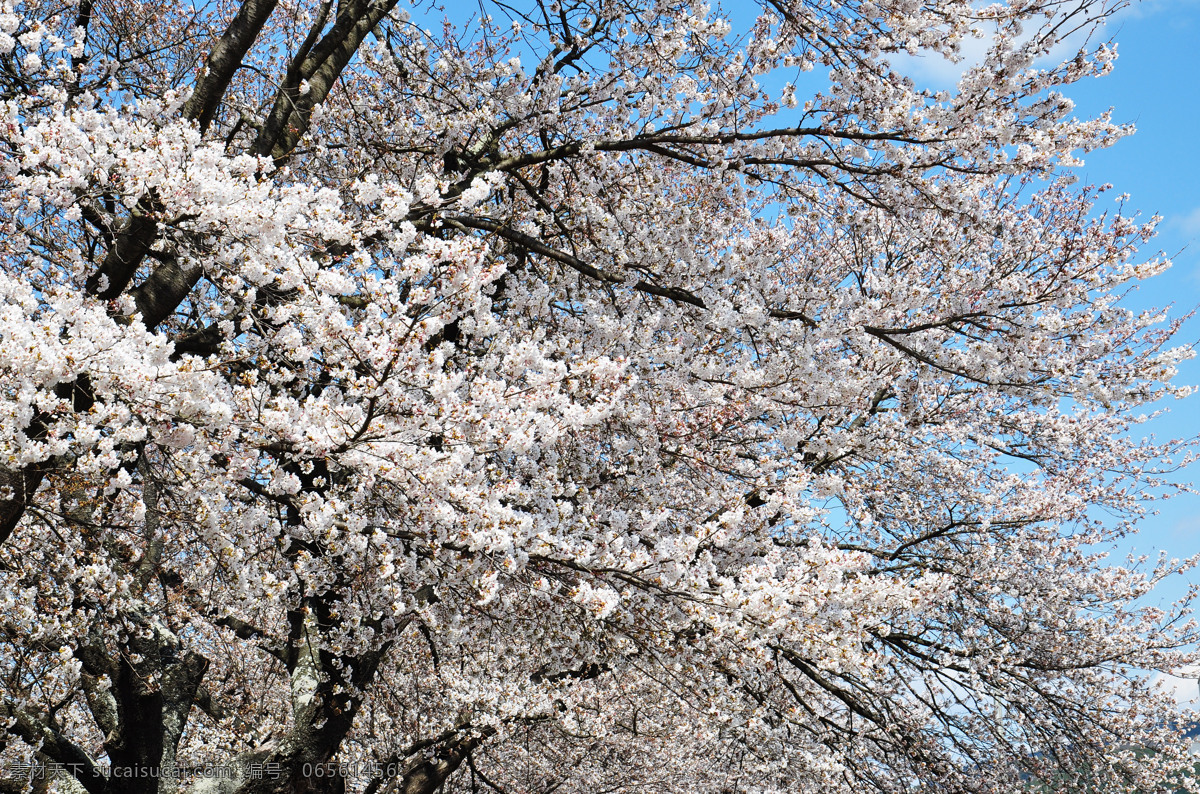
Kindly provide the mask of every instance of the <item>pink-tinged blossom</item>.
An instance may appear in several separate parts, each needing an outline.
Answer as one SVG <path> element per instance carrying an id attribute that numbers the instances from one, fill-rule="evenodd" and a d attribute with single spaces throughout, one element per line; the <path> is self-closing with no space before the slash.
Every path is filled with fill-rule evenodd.
<path id="1" fill-rule="evenodd" d="M 1116 47 L 1102 42 L 1055 64 L 1048 54 L 1067 32 L 1112 12 L 1106 2 L 767 2 L 738 25 L 702 2 L 502 4 L 457 28 L 394 1 L 191 6 L 120 2 L 0 5 L 0 544 L 1 760 L 58 763 L 92 794 L 122 786 L 92 769 L 217 763 L 233 772 L 222 780 L 170 775 L 128 784 L 140 792 L 382 791 L 899 792 L 1010 792 L 1034 778 L 1108 790 L 1150 791 L 1187 768 L 1175 704 L 1151 684 L 1152 671 L 1183 672 L 1196 662 L 1189 609 L 1140 606 L 1154 582 L 1194 562 L 1107 559 L 1190 453 L 1185 443 L 1137 440 L 1153 404 L 1190 393 L 1171 379 L 1192 350 L 1173 339 L 1180 319 L 1124 309 L 1119 296 L 1169 264 L 1145 251 L 1156 222 L 1098 204 L 1109 189 L 1074 187 L 1068 168 L 1129 131 L 1106 118 L 1077 118 L 1064 89 L 1110 70 Z M 921 50 L 951 57 L 986 29 L 992 43 L 953 91 L 925 93 L 889 62 Z"/>

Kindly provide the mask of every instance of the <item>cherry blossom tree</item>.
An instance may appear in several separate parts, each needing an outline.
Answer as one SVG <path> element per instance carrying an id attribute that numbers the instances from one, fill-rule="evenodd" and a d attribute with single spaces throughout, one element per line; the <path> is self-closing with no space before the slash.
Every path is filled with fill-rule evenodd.
<path id="1" fill-rule="evenodd" d="M 1190 350 L 1171 341 L 1180 320 L 1123 309 L 1120 297 L 1167 264 L 1139 252 L 1154 231 L 1102 190 L 1071 185 L 1076 157 L 1129 132 L 1107 118 L 1077 119 L 1062 89 L 1108 71 L 1116 54 L 1094 31 L 1116 9 L 1104 0 L 976 2 L 770 0 L 734 16 L 689 0 L 492 1 L 449 10 L 391 0 L 222 0 L 200 7 L 151 0 L 0 2 L 0 712 L 5 762 L 40 772 L 4 788 L 79 792 L 554 792 L 1015 791 L 1027 779 L 1151 791 L 1185 765 L 1174 707 L 1151 686 L 1150 671 L 1178 671 L 1196 659 L 1186 604 L 1164 611 L 1138 600 L 1185 561 L 1112 563 L 1105 557 L 1187 456 L 1186 444 L 1137 440 L 1152 403 L 1188 392 L 1170 380 Z M 925 91 L 892 68 L 906 53 L 953 59 L 976 37 L 990 43 L 952 91 Z"/>

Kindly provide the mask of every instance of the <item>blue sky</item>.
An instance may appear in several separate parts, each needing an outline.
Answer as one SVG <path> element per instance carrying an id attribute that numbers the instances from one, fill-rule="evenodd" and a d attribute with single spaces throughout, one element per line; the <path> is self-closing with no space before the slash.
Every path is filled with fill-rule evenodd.
<path id="1" fill-rule="evenodd" d="M 1127 207 L 1139 209 L 1144 216 L 1162 215 L 1158 237 L 1142 250 L 1148 258 L 1160 250 L 1173 260 L 1173 267 L 1163 275 L 1146 283 L 1126 302 L 1132 309 L 1172 306 L 1173 317 L 1200 307 L 1200 0 L 1148 0 L 1123 10 L 1105 26 L 1104 35 L 1117 41 L 1119 57 L 1112 75 L 1080 83 L 1067 92 L 1076 102 L 1078 114 L 1091 116 L 1112 108 L 1115 122 L 1135 124 L 1137 132 L 1107 149 L 1087 154 L 1079 175 L 1083 184 L 1112 183 L 1116 192 L 1131 195 Z M 1158 513 L 1145 519 L 1139 534 L 1117 553 L 1155 554 L 1161 549 L 1178 558 L 1200 553 L 1200 495 L 1186 494 L 1158 504 Z M 1142 427 L 1157 437 L 1200 438 L 1200 391 L 1187 400 L 1168 402 L 1169 413 Z M 938 58 L 912 63 L 913 77 L 950 88 L 961 68 Z M 1200 584 L 1200 571 L 1194 570 L 1163 582 L 1146 601 L 1168 603 L 1185 595 L 1189 585 Z M 1196 679 L 1159 678 L 1179 699 L 1195 708 L 1200 699 Z M 1194 359 L 1182 366 L 1178 382 L 1200 386 L 1200 360 Z M 1185 324 L 1180 341 L 1200 345 L 1200 317 Z M 1182 480 L 1200 484 L 1199 462 L 1180 474 Z"/>
<path id="2" fill-rule="evenodd" d="M 1079 83 L 1066 92 L 1076 102 L 1079 115 L 1093 116 L 1112 107 L 1115 122 L 1135 124 L 1137 132 L 1109 148 L 1084 155 L 1085 164 L 1078 172 L 1082 184 L 1112 183 L 1115 192 L 1131 195 L 1125 209 L 1137 209 L 1145 216 L 1162 215 L 1158 237 L 1142 250 L 1147 259 L 1162 251 L 1175 263 L 1167 273 L 1146 283 L 1126 302 L 1132 309 L 1172 306 L 1175 317 L 1200 306 L 1200 0 L 1144 0 L 1115 14 L 1098 36 L 1117 41 L 1119 57 L 1112 75 Z M 1200 495 L 1186 495 L 1158 504 L 1159 513 L 1144 520 L 1141 533 L 1119 552 L 1157 553 L 1161 549 L 1181 558 L 1200 553 Z M 1200 438 L 1200 391 L 1189 400 L 1168 402 L 1169 414 L 1141 427 L 1157 437 Z M 895 64 L 920 83 L 951 89 L 963 67 L 935 55 Z M 1200 570 L 1161 585 L 1154 600 L 1172 600 L 1185 594 L 1188 583 L 1200 584 Z M 1200 360 L 1186 362 L 1179 375 L 1180 383 L 1200 385 Z M 750 14 L 755 7 L 725 0 L 719 4 L 734 20 Z M 1184 326 L 1181 341 L 1200 345 L 1199 317 Z M 1200 463 L 1181 475 L 1182 480 L 1200 483 Z M 814 87 L 825 87 L 824 76 L 814 72 L 811 78 Z M 1113 206 L 1105 199 L 1100 209 Z M 806 78 L 802 90 L 810 87 Z"/>
<path id="3" fill-rule="evenodd" d="M 1200 305 L 1200 0 L 1148 0 L 1125 9 L 1107 23 L 1104 34 L 1117 42 L 1119 56 L 1113 73 L 1101 79 L 1089 79 L 1067 91 L 1081 115 L 1094 115 L 1112 107 L 1116 123 L 1133 123 L 1138 131 L 1110 148 L 1088 154 L 1079 173 L 1083 184 L 1112 183 L 1118 192 L 1130 194 L 1129 207 L 1139 209 L 1145 216 L 1162 215 L 1158 238 L 1143 250 L 1147 257 L 1162 249 L 1175 263 L 1167 273 L 1146 283 L 1127 303 L 1133 308 L 1173 306 L 1172 315 L 1184 314 Z M 1140 554 L 1166 550 L 1173 556 L 1186 557 L 1200 552 L 1200 495 L 1186 495 L 1161 503 L 1158 514 L 1145 519 L 1140 535 L 1129 542 Z M 1169 414 L 1144 427 L 1158 437 L 1200 437 L 1200 395 L 1181 401 L 1169 401 Z M 1169 601 L 1182 595 L 1190 583 L 1200 583 L 1200 573 L 1194 572 L 1161 585 L 1155 596 Z M 928 81 L 953 81 L 953 65 L 928 61 L 915 67 Z M 1181 368 L 1181 383 L 1200 385 L 1200 361 L 1192 360 Z M 1182 342 L 1200 343 L 1200 319 L 1195 319 L 1184 326 Z M 1183 474 L 1185 481 L 1200 482 L 1199 463 Z"/>
<path id="4" fill-rule="evenodd" d="M 1083 81 L 1067 90 L 1081 116 L 1095 116 L 1112 107 L 1114 122 L 1134 124 L 1138 131 L 1107 149 L 1083 155 L 1085 165 L 1077 171 L 1081 184 L 1113 184 L 1113 194 L 1129 193 L 1126 211 L 1136 209 L 1145 217 L 1162 215 L 1158 237 L 1142 250 L 1147 259 L 1163 251 L 1174 265 L 1166 274 L 1147 282 L 1125 302 L 1130 308 L 1171 307 L 1171 316 L 1183 315 L 1200 305 L 1200 0 L 1146 0 L 1119 11 L 1092 40 L 1115 39 L 1119 56 L 1112 74 Z M 1118 551 L 1120 557 L 1132 551 L 1153 556 L 1161 549 L 1178 558 L 1200 553 L 1200 495 L 1187 494 L 1158 504 L 1158 513 L 1144 520 L 1140 534 Z M 1188 400 L 1165 402 L 1170 413 L 1140 428 L 1158 438 L 1200 438 L 1200 391 Z M 955 64 L 937 55 L 903 59 L 893 64 L 925 86 L 951 89 L 971 57 L 967 49 L 967 63 Z M 1190 583 L 1200 584 L 1200 570 L 1164 582 L 1151 597 L 1156 601 L 1171 601 L 1184 595 Z M 1200 385 L 1200 360 L 1191 360 L 1180 369 L 1179 383 Z M 1184 325 L 1180 341 L 1200 345 L 1200 317 Z M 1200 462 L 1179 476 L 1181 480 L 1200 483 Z M 1075 42 L 1054 55 L 1066 58 L 1081 42 Z M 1097 210 L 1114 207 L 1105 197 Z M 979 41 L 977 48 L 981 57 L 987 42 Z"/>
<path id="5" fill-rule="evenodd" d="M 1133 309 L 1171 307 L 1170 316 L 1180 316 L 1200 306 L 1200 0 L 1144 0 L 1117 12 L 1093 38 L 1093 44 L 1108 39 L 1116 41 L 1119 56 L 1113 73 L 1098 79 L 1088 79 L 1064 91 L 1076 102 L 1077 115 L 1092 117 L 1112 108 L 1115 123 L 1135 125 L 1137 131 L 1109 148 L 1082 155 L 1086 165 L 1077 170 L 1081 184 L 1113 184 L 1114 190 L 1098 204 L 1098 211 L 1114 208 L 1108 198 L 1124 192 L 1131 196 L 1124 209 L 1139 211 L 1143 217 L 1162 216 L 1157 238 L 1141 250 L 1145 259 L 1164 253 L 1174 264 L 1167 273 L 1142 285 L 1125 303 Z M 1187 494 L 1156 504 L 1158 513 L 1144 520 L 1140 534 L 1116 551 L 1115 558 L 1133 552 L 1155 556 L 1160 549 L 1182 559 L 1200 553 L 1200 495 Z M 954 64 L 938 55 L 898 59 L 893 64 L 925 87 L 952 89 L 964 67 L 970 64 L 973 44 L 981 58 L 987 42 L 982 40 L 967 45 L 964 63 Z M 1200 438 L 1200 390 L 1190 400 L 1164 402 L 1170 412 L 1139 429 L 1158 438 Z M 1161 584 L 1150 600 L 1169 602 L 1183 596 L 1191 583 L 1200 584 L 1200 571 L 1193 571 Z M 1200 360 L 1189 361 L 1181 369 L 1177 382 L 1200 386 Z M 1179 342 L 1200 345 L 1200 316 L 1185 324 Z M 1178 477 L 1185 482 L 1200 483 L 1199 462 Z M 1054 52 L 1055 57 L 1069 57 L 1082 39 Z M 813 86 L 824 87 L 822 76 L 813 73 Z"/>
<path id="6" fill-rule="evenodd" d="M 1119 57 L 1114 72 L 1105 78 L 1085 81 L 1069 92 L 1081 114 L 1095 114 L 1112 106 L 1115 121 L 1133 123 L 1138 131 L 1109 149 L 1090 153 L 1080 173 L 1083 183 L 1110 183 L 1132 197 L 1128 206 L 1138 208 L 1147 216 L 1157 213 L 1163 217 L 1154 246 L 1168 254 L 1175 264 L 1166 274 L 1145 284 L 1128 302 L 1133 308 L 1174 305 L 1174 314 L 1186 313 L 1200 304 L 1200 50 L 1200 3 L 1196 0 L 1150 0 L 1127 9 L 1108 24 L 1106 32 L 1117 41 Z M 1140 536 L 1131 542 L 1142 553 L 1164 548 L 1176 557 L 1200 553 L 1200 496 L 1186 495 L 1162 504 L 1159 515 L 1146 519 Z M 1200 396 L 1200 392 L 1188 400 L 1170 402 L 1170 414 L 1148 427 L 1156 436 L 1200 437 Z M 1200 361 L 1192 360 L 1180 372 L 1181 383 L 1200 384 Z M 1183 341 L 1200 343 L 1200 319 L 1185 325 Z M 1177 597 L 1187 589 L 1184 581 L 1174 581 L 1160 588 L 1163 597 Z M 1184 475 L 1187 480 L 1200 483 L 1200 464 Z M 1185 580 L 1200 583 L 1200 573 L 1191 573 Z"/>

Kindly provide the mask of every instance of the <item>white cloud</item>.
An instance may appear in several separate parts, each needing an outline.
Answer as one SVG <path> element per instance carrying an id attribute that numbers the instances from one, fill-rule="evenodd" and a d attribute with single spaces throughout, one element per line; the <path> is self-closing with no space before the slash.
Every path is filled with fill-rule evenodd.
<path id="1" fill-rule="evenodd" d="M 1143 18 L 1152 16 L 1162 13 L 1173 13 L 1197 5 L 1197 0 L 1141 0 L 1141 2 L 1132 3 L 1120 13 L 1131 18 Z"/>
<path id="2" fill-rule="evenodd" d="M 962 60 L 954 62 L 937 52 L 926 52 L 916 55 L 898 55 L 891 58 L 892 65 L 897 71 L 914 79 L 919 85 L 926 84 L 936 88 L 949 88 L 956 85 L 963 72 L 982 61 L 986 55 L 990 42 L 990 37 L 981 39 L 969 39 L 963 42 L 961 50 Z"/>
<path id="3" fill-rule="evenodd" d="M 1163 693 L 1171 697 L 1180 708 L 1194 708 L 1200 705 L 1200 681 L 1197 680 L 1200 675 L 1200 668 L 1189 668 L 1182 671 L 1186 677 L 1160 674 L 1155 677 L 1154 682 Z"/>
<path id="4" fill-rule="evenodd" d="M 992 42 L 992 35 L 986 35 L 982 38 L 968 38 L 962 41 L 959 61 L 955 62 L 936 52 L 923 51 L 915 55 L 900 55 L 892 57 L 892 64 L 896 70 L 912 78 L 920 85 L 939 89 L 954 87 L 965 70 L 982 63 Z M 1072 33 L 1053 47 L 1050 52 L 1038 60 L 1039 67 L 1048 67 L 1069 59 L 1082 47 L 1097 44 L 1107 38 L 1105 29 L 1121 16 L 1121 12 L 1110 18 L 1097 21 L 1096 28 L 1086 27 Z M 1024 38 L 1029 39 L 1035 34 L 1036 29 L 1032 25 Z"/>
<path id="5" fill-rule="evenodd" d="M 1169 225 L 1186 235 L 1191 236 L 1200 236 L 1200 206 L 1183 215 L 1173 216 L 1169 221 Z"/>

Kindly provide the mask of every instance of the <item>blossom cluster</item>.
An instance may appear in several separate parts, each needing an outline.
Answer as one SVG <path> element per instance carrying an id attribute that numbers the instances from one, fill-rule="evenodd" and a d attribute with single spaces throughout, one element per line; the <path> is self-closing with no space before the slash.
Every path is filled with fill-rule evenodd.
<path id="1" fill-rule="evenodd" d="M 278 770 L 279 786 L 375 791 L 402 778 L 404 791 L 604 791 L 1010 791 L 1031 777 L 1136 791 L 1183 770 L 1174 709 L 1148 683 L 1149 670 L 1179 671 L 1195 660 L 1187 606 L 1158 611 L 1139 602 L 1156 581 L 1195 561 L 1109 563 L 1104 552 L 1133 526 L 1190 452 L 1182 442 L 1131 441 L 1158 400 L 1190 393 L 1171 379 L 1191 350 L 1172 339 L 1180 320 L 1123 308 L 1121 294 L 1169 264 L 1142 252 L 1155 227 L 1069 177 L 1080 155 L 1127 132 L 1107 119 L 1077 119 L 1063 90 L 1112 67 L 1108 43 L 1052 61 L 1065 33 L 1109 12 L 1106 4 L 771 0 L 742 23 L 698 1 L 484 4 L 492 15 L 438 24 L 405 2 L 261 3 L 188 9 L 164 2 L 83 2 L 77 14 L 37 2 L 0 5 L 0 638 L 0 721 L 15 738 L 0 753 L 11 763 L 56 763 L 55 786 L 105 768 L 178 769 L 177 758 L 224 756 L 235 773 L 194 790 L 267 791 L 248 768 Z M 987 34 L 991 47 L 950 92 L 923 91 L 891 65 L 904 52 L 958 58 L 964 40 Z"/>

